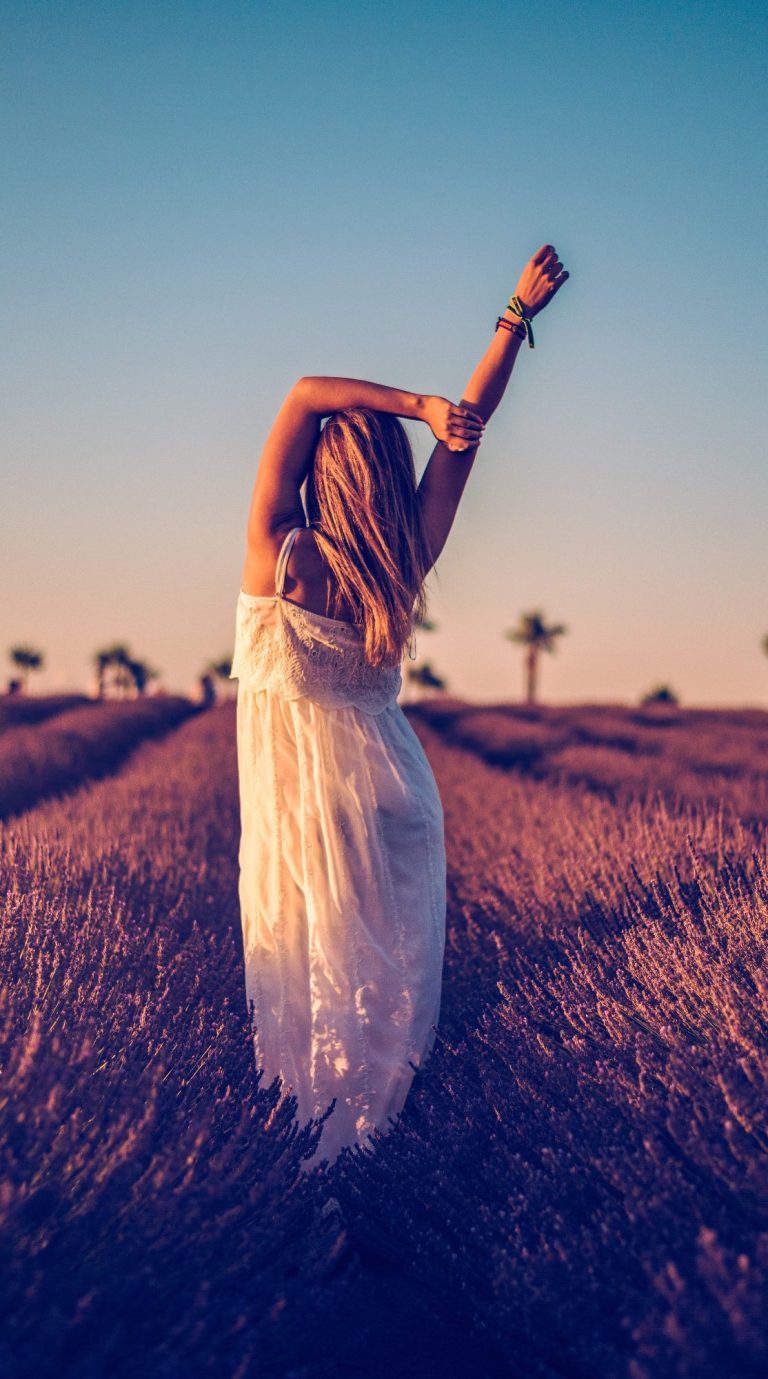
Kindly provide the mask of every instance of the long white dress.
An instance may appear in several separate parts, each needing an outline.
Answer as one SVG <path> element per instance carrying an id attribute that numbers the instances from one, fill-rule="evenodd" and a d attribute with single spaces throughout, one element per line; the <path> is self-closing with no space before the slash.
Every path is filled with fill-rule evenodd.
<path id="1" fill-rule="evenodd" d="M 308 1168 L 325 1157 L 332 1161 L 344 1145 L 362 1142 L 374 1128 L 386 1132 L 403 1107 L 415 1073 L 432 1051 L 440 1010 L 446 915 L 446 881 L 443 810 L 435 779 L 421 744 L 396 698 L 402 682 L 400 668 L 372 667 L 365 659 L 360 629 L 304 608 L 284 596 L 285 570 L 298 527 L 289 532 L 278 556 L 275 596 L 237 595 L 235 649 L 230 678 L 237 678 L 237 745 L 241 823 L 239 891 L 244 947 L 246 1000 L 253 1017 L 256 1065 L 265 1069 L 264 1086 L 280 1074 L 283 1093 L 296 1095 L 299 1123 L 320 1115 L 337 1099 Z"/>

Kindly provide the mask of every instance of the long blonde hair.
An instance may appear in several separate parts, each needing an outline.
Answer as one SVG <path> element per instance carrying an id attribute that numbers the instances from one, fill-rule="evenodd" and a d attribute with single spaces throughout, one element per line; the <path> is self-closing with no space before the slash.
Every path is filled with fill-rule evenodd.
<path id="1" fill-rule="evenodd" d="M 335 578 L 333 616 L 337 616 L 345 599 L 355 612 L 354 621 L 363 628 L 366 660 L 373 665 L 399 664 L 405 646 L 413 637 L 414 624 L 426 617 L 427 601 L 423 583 L 431 565 L 421 507 L 418 500 L 414 458 L 407 432 L 397 416 L 360 407 L 331 413 L 320 433 L 306 484 L 306 510 L 319 549 Z"/>

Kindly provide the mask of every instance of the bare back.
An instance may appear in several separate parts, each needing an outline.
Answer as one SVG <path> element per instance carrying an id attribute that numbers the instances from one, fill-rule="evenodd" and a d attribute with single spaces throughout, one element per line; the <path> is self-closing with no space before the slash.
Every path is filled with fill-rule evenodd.
<path id="1" fill-rule="evenodd" d="M 285 574 L 284 595 L 291 601 L 320 615 L 350 621 L 354 620 L 355 611 L 344 602 L 336 613 L 331 612 L 336 582 L 317 546 L 312 528 L 303 526 L 292 543 Z M 275 569 L 280 550 L 288 532 L 301 523 L 291 519 L 265 535 L 258 545 L 249 545 L 243 569 L 242 588 L 245 593 L 261 597 L 271 597 L 275 592 Z"/>

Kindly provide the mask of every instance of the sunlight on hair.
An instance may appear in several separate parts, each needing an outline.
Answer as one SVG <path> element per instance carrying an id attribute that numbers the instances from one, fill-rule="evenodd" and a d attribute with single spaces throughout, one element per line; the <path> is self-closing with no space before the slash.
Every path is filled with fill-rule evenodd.
<path id="1" fill-rule="evenodd" d="M 395 415 L 358 407 L 331 414 L 321 431 L 306 484 L 306 510 L 319 548 L 336 579 L 334 616 L 345 601 L 356 610 L 355 619 L 364 629 L 366 659 L 373 665 L 399 664 L 405 646 L 412 639 L 414 623 L 426 617 L 427 601 L 423 583 L 431 566 L 410 441 L 402 422 Z"/>

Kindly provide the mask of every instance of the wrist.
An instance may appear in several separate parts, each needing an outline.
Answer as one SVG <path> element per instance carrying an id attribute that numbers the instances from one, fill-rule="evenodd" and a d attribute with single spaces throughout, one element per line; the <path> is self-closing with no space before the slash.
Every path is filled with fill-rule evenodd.
<path id="1" fill-rule="evenodd" d="M 527 304 L 516 293 L 509 301 L 502 315 L 498 318 L 496 327 L 497 331 L 501 329 L 519 342 L 527 338 L 529 347 L 533 348 L 534 344 L 530 310 Z"/>
<path id="2" fill-rule="evenodd" d="M 520 316 L 507 307 L 498 319 L 495 334 L 502 337 L 506 347 L 519 347 L 525 339 L 525 329 L 522 325 Z"/>

